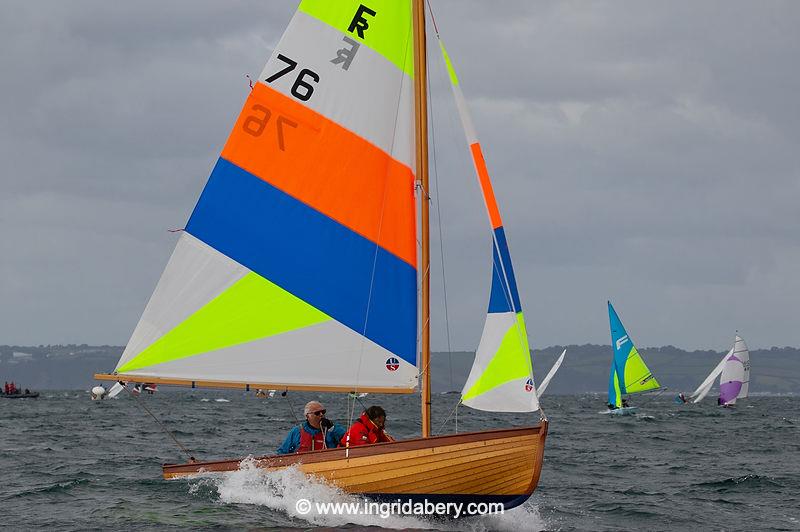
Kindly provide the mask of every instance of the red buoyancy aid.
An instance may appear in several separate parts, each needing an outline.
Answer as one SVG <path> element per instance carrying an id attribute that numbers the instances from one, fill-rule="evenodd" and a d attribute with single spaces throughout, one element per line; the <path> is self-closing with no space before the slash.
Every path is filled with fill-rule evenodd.
<path id="1" fill-rule="evenodd" d="M 300 426 L 300 443 L 296 453 L 302 453 L 317 450 L 325 449 L 325 437 L 322 431 L 318 431 L 316 434 L 312 434 L 306 430 L 304 424 Z"/>
<path id="2" fill-rule="evenodd" d="M 364 412 L 350 428 L 341 440 L 341 445 L 357 446 L 359 445 L 372 444 L 380 442 L 388 442 L 393 441 L 388 438 L 384 432 L 373 423 Z"/>

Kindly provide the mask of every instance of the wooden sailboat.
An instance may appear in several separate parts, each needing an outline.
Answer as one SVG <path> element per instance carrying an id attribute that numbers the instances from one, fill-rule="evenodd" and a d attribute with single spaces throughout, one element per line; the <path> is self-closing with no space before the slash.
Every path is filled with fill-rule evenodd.
<path id="1" fill-rule="evenodd" d="M 492 227 L 493 268 L 489 309 L 475 362 L 462 393 L 462 403 L 475 409 L 510 412 L 540 412 L 539 421 L 529 427 L 430 437 L 430 357 L 426 54 L 424 0 L 303 0 L 250 94 L 180 240 L 113 374 L 95 375 L 101 379 L 201 387 L 421 394 L 422 438 L 412 440 L 255 459 L 265 470 L 294 466 L 348 491 L 380 498 L 505 503 L 507 509 L 526 501 L 539 481 L 548 422 L 539 408 L 524 319 L 502 222 L 486 167 L 452 63 L 441 46 Z M 242 459 L 163 466 L 164 478 L 236 470 Z M 417 207 L 421 224 L 421 250 L 417 256 Z M 418 319 L 418 282 L 421 290 Z"/>
<path id="2" fill-rule="evenodd" d="M 623 399 L 623 395 L 655 390 L 661 386 L 645 363 L 623 325 L 612 304 L 608 302 L 609 321 L 610 325 L 613 354 L 609 379 L 608 404 L 609 409 L 606 413 L 617 415 L 628 415 L 636 413 L 637 407 L 627 405 L 627 401 Z"/>

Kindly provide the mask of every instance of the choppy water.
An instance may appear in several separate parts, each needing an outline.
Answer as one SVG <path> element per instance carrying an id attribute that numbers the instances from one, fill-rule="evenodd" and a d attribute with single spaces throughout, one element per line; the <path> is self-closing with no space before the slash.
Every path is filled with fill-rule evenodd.
<path id="1" fill-rule="evenodd" d="M 540 486 L 527 504 L 500 516 L 486 516 L 456 523 L 395 516 L 299 516 L 295 508 L 296 499 L 347 501 L 353 498 L 309 481 L 293 470 L 270 474 L 248 468 L 220 479 L 161 481 L 161 462 L 185 461 L 179 450 L 131 397 L 92 403 L 85 392 L 45 392 L 39 400 L 0 400 L 0 522 L 18 529 L 163 529 L 170 528 L 225 529 L 339 527 L 343 526 L 475 530 L 800 530 L 800 397 L 753 397 L 734 410 L 719 409 L 710 402 L 699 407 L 673 404 L 670 397 L 652 398 L 637 417 L 601 416 L 602 396 L 545 396 L 543 403 L 551 422 Z M 203 391 L 164 391 L 142 399 L 200 460 L 269 453 L 294 423 L 287 398 L 257 399 L 250 393 Z M 412 437 L 418 432 L 418 402 L 416 397 L 367 396 L 364 402 L 382 404 L 389 413 L 388 430 L 397 437 Z M 459 431 L 527 424 L 532 417 L 478 412 L 459 408 Z M 345 422 L 347 401 L 343 396 L 323 396 L 330 417 Z M 458 396 L 446 395 L 434 399 L 434 426 L 446 418 Z M 312 395 L 293 394 L 290 399 L 297 413 Z"/>

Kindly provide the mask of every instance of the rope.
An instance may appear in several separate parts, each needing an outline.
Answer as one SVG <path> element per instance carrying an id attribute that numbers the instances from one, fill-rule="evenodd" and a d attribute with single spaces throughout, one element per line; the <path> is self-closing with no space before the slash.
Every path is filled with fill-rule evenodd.
<path id="1" fill-rule="evenodd" d="M 166 427 L 141 400 L 140 397 L 129 388 L 128 389 L 127 383 L 121 383 L 124 388 L 136 399 L 138 403 L 156 422 L 162 429 L 176 444 L 188 457 L 190 462 L 195 462 L 196 460 L 185 446 L 179 442 L 172 432 L 169 431 Z"/>
<path id="2" fill-rule="evenodd" d="M 450 385 L 448 391 L 453 390 L 453 366 L 452 357 L 451 336 L 449 324 L 449 310 L 447 296 L 446 271 L 444 253 L 444 242 L 440 201 L 437 155 L 437 147 L 435 131 L 435 127 L 430 128 L 431 136 L 432 152 L 436 201 L 437 224 L 439 239 L 440 258 L 442 269 L 442 284 L 445 322 L 449 368 Z M 428 99 L 432 117 L 434 113 L 434 100 L 432 96 L 432 83 L 428 83 L 427 87 L 428 91 Z"/>
<path id="3" fill-rule="evenodd" d="M 382 235 L 382 229 L 384 218 L 386 211 L 386 202 L 388 186 L 388 180 L 384 180 L 383 187 L 383 193 L 380 208 L 380 216 L 377 229 L 377 237 L 375 242 L 372 267 L 364 317 L 364 323 L 359 344 L 359 349 L 358 362 L 355 373 L 355 392 L 357 392 L 360 381 L 360 372 L 362 365 L 364 351 L 366 343 L 366 336 L 371 309 L 372 298 L 377 265 L 378 253 L 380 249 L 380 243 Z M 405 77 L 403 75 L 397 95 L 397 99 L 390 151 L 391 154 L 394 151 L 395 143 L 397 139 L 397 125 L 399 120 L 402 98 L 403 86 L 405 82 Z M 406 41 L 406 50 L 407 52 L 410 43 L 413 43 L 413 38 L 409 37 Z M 348 423 L 352 424 L 353 420 L 352 416 Z M 404 54 L 407 59 L 408 54 Z"/>
<path id="4" fill-rule="evenodd" d="M 455 412 L 456 432 L 457 434 L 457 409 L 461 403 L 461 399 L 459 399 L 444 421 L 440 426 L 438 430 L 435 434 L 439 434 L 447 423 L 452 416 L 453 418 Z"/>
<path id="5" fill-rule="evenodd" d="M 282 397 L 286 398 L 288 406 L 296 424 L 299 424 L 300 422 L 297 417 L 293 409 L 292 404 L 288 397 L 288 389 L 284 390 L 281 394 Z"/>
<path id="6" fill-rule="evenodd" d="M 664 387 L 657 393 L 650 397 L 648 401 L 644 402 L 641 406 L 642 408 L 651 402 L 665 392 L 669 390 L 669 388 L 665 387 Z"/>

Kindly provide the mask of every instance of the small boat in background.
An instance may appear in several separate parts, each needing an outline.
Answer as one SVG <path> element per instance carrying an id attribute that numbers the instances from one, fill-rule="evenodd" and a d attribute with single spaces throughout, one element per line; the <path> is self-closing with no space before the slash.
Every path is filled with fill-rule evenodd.
<path id="1" fill-rule="evenodd" d="M 737 333 L 733 346 L 707 377 L 690 396 L 695 404 L 701 401 L 710 391 L 717 377 L 720 376 L 720 391 L 717 403 L 720 406 L 733 406 L 738 399 L 746 398 L 749 392 L 750 368 L 749 351 L 743 339 Z"/>
<path id="2" fill-rule="evenodd" d="M 15 399 L 20 399 L 39 398 L 39 392 L 32 392 L 28 389 L 23 389 L 17 388 L 14 382 L 6 382 L 2 390 L 0 390 L 0 398 Z"/>
<path id="3" fill-rule="evenodd" d="M 13 399 L 34 399 L 39 397 L 39 392 L 28 392 L 26 393 L 22 393 L 10 394 L 0 393 L 0 398 Z"/>
<path id="4" fill-rule="evenodd" d="M 608 409 L 607 413 L 617 415 L 628 415 L 636 413 L 637 407 L 629 406 L 623 395 L 655 390 L 661 387 L 645 363 L 625 329 L 612 304 L 608 301 L 608 307 L 613 353 L 609 380 Z"/>
<path id="5" fill-rule="evenodd" d="M 16 393 L 7 394 L 3 392 L 0 392 L 0 398 L 13 399 L 34 399 L 39 397 L 39 392 L 31 392 L 27 390 L 24 392 L 19 391 Z"/>

